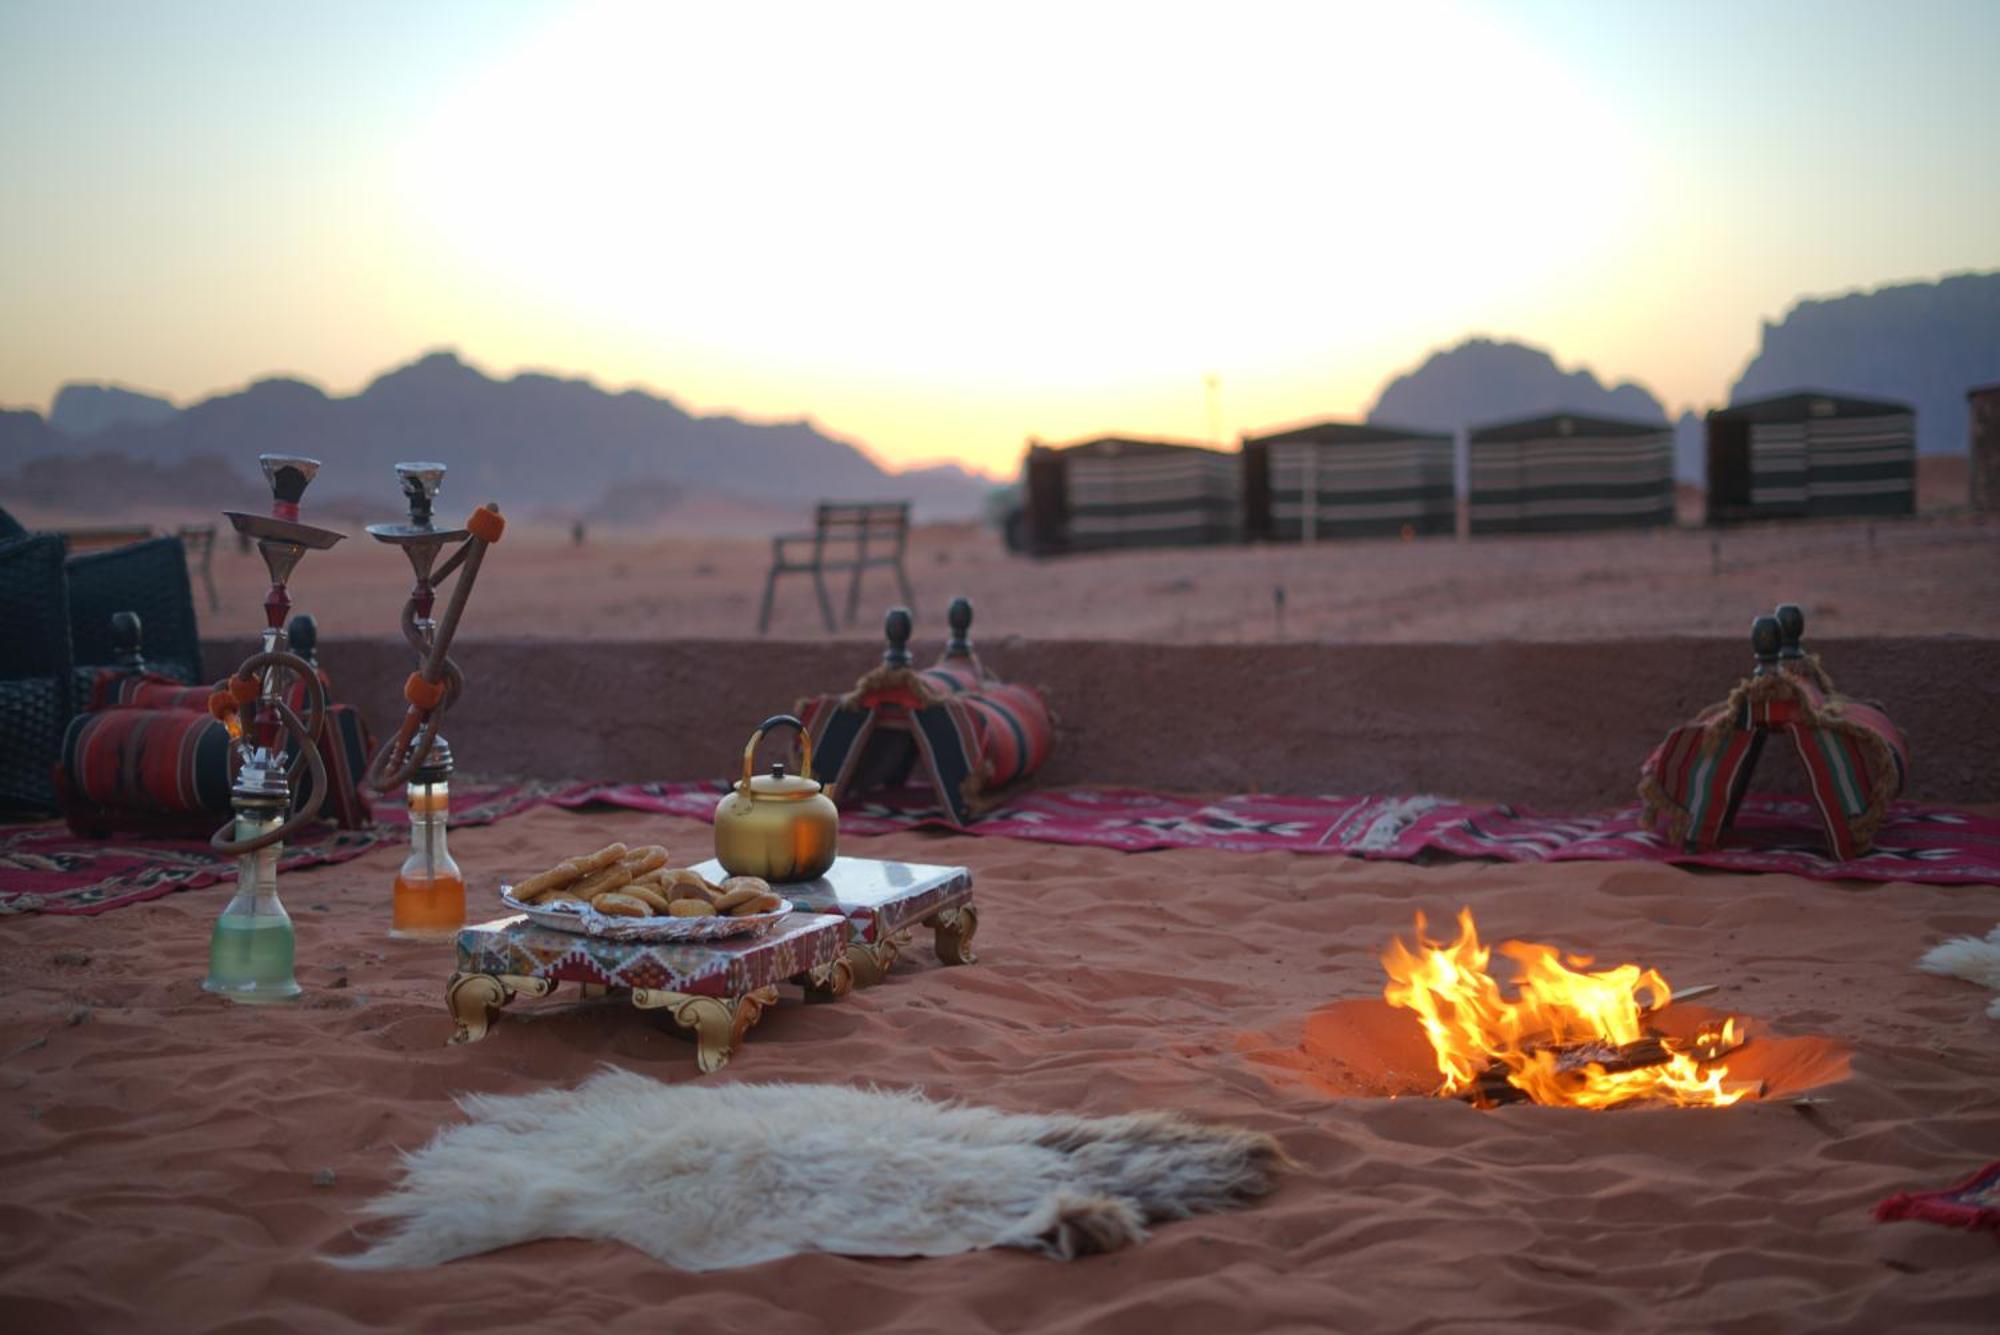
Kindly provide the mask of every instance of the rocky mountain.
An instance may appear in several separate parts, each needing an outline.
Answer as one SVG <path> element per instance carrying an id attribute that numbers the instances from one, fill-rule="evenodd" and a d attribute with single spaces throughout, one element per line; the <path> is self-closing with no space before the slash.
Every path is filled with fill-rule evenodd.
<path id="1" fill-rule="evenodd" d="M 2000 273 L 1954 275 L 1935 283 L 1910 283 L 1832 298 L 1800 300 L 1777 324 L 1764 323 L 1759 349 L 1730 391 L 1730 403 L 1748 402 L 1798 389 L 1812 388 L 1906 401 L 1916 406 L 1920 453 L 1962 453 L 1968 448 L 1966 389 L 2000 380 Z"/>
<path id="2" fill-rule="evenodd" d="M 1607 389 L 1588 368 L 1564 372 L 1547 352 L 1518 342 L 1474 338 L 1432 353 L 1419 368 L 1395 377 L 1384 386 L 1368 413 L 1369 422 L 1450 432 L 1558 410 L 1664 423 L 1666 414 L 1657 398 L 1644 387 L 1629 381 Z"/>
<path id="3" fill-rule="evenodd" d="M 69 436 L 81 438 L 97 434 L 113 426 L 124 424 L 149 425 L 170 420 L 179 410 L 167 399 L 108 384 L 72 382 L 60 387 L 52 406 L 48 424 Z"/>
<path id="4" fill-rule="evenodd" d="M 1434 351 L 1420 367 L 1395 377 L 1384 386 L 1367 415 L 1370 423 L 1452 432 L 1461 436 L 1469 429 L 1560 410 L 1666 424 L 1668 416 L 1658 399 L 1646 388 L 1630 380 L 1608 388 L 1589 369 L 1562 370 L 1548 352 L 1519 342 L 1472 338 L 1450 348 Z M 1685 480 L 1699 479 L 1705 472 L 1699 422 L 1690 446 L 1688 418 L 1676 426 L 1676 476 Z"/>
<path id="5" fill-rule="evenodd" d="M 436 352 L 383 375 L 353 397 L 335 397 L 295 379 L 268 379 L 191 405 L 160 421 L 113 421 L 80 441 L 62 431 L 18 426 L 0 436 L 0 469 L 20 469 L 37 457 L 118 454 L 159 469 L 172 469 L 199 455 L 251 462 L 257 453 L 276 449 L 311 455 L 324 463 L 316 495 L 393 499 L 392 466 L 400 460 L 439 458 L 451 467 L 446 493 L 461 504 L 492 499 L 519 511 L 582 512 L 624 484 L 671 484 L 695 492 L 797 512 L 819 499 L 911 498 L 920 517 L 943 519 L 976 515 L 990 483 L 957 467 L 891 474 L 854 446 L 803 421 L 757 424 L 726 415 L 695 416 L 666 398 L 638 391 L 608 392 L 585 380 L 526 373 L 502 380 L 489 377 L 449 352 Z"/>

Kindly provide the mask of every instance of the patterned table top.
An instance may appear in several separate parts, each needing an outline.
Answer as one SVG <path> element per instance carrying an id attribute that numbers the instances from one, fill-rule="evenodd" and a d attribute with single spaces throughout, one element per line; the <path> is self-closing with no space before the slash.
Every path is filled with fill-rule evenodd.
<path id="1" fill-rule="evenodd" d="M 820 879 L 775 887 L 801 910 L 840 915 L 847 919 L 857 939 L 871 944 L 921 922 L 942 908 L 964 904 L 972 899 L 973 879 L 968 868 L 842 857 Z M 699 864 L 693 869 L 716 883 L 729 875 L 714 859 Z"/>
<path id="2" fill-rule="evenodd" d="M 795 912 L 767 935 L 701 943 L 617 942 L 539 926 L 518 915 L 461 929 L 456 939 L 459 971 L 603 984 L 622 989 L 660 989 L 694 995 L 737 997 L 842 958 L 849 933 L 848 921 L 839 915 Z"/>

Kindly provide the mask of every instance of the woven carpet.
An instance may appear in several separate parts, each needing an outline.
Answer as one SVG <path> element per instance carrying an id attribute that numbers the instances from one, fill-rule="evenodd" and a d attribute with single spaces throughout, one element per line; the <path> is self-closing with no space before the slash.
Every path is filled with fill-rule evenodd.
<path id="1" fill-rule="evenodd" d="M 1334 854 L 1388 860 L 1458 857 L 1518 861 L 1618 860 L 1675 863 L 1736 871 L 1784 872 L 1817 879 L 1948 884 L 2000 884 L 2000 818 L 1962 810 L 1899 802 L 1866 857 L 1842 861 L 1826 856 L 1816 814 L 1808 801 L 1753 796 L 1745 800 L 1728 846 L 1707 853 L 1683 854 L 1642 827 L 1636 807 L 1581 817 L 1545 816 L 1506 806 L 1462 804 L 1429 797 L 1297 797 L 1246 795 L 1205 800 L 1122 788 L 1028 792 L 985 813 L 970 833 L 1138 852 L 1177 848 Z M 197 840 L 79 840 L 57 823 L 0 834 L 0 911 L 91 914 L 230 878 L 234 867 Z M 558 783 L 474 784 L 454 784 L 451 815 L 455 826 L 484 824 L 544 803 L 573 808 L 602 805 L 708 820 L 726 787 L 718 782 L 623 784 Z M 406 836 L 406 819 L 398 801 L 384 801 L 375 827 L 354 832 L 333 830 L 287 845 L 280 867 L 290 869 L 346 860 Z M 944 812 L 914 794 L 908 799 L 851 802 L 842 809 L 842 834 L 861 837 L 917 829 L 952 830 Z"/>
<path id="2" fill-rule="evenodd" d="M 59 822 L 6 829 L 0 836 L 0 914 L 31 912 L 89 915 L 234 878 L 236 860 L 212 852 L 204 838 L 179 840 L 140 836 L 80 840 Z M 407 816 L 399 795 L 375 800 L 376 823 L 365 829 L 341 830 L 329 823 L 312 828 L 304 837 L 285 844 L 279 863 L 281 871 L 347 861 L 385 843 L 403 844 L 409 839 Z M 484 825 L 591 786 L 571 783 L 522 783 L 478 784 L 454 782 L 451 795 L 451 822 L 457 826 Z"/>

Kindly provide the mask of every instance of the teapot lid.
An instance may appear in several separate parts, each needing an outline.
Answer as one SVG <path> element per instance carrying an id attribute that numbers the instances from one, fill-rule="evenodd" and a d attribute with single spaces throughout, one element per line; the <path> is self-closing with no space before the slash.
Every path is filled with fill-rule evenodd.
<path id="1" fill-rule="evenodd" d="M 819 793 L 822 787 L 819 782 L 801 775 L 788 773 L 784 762 L 773 762 L 768 773 L 749 778 L 744 785 L 753 797 L 786 800 L 796 800 Z"/>

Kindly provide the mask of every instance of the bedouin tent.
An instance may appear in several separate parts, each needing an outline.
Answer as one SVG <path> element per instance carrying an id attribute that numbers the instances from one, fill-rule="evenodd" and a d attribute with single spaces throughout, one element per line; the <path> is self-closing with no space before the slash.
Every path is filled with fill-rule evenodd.
<path id="1" fill-rule="evenodd" d="M 1327 421 L 1242 439 L 1246 527 L 1249 536 L 1279 541 L 1310 541 L 1323 538 L 1450 534 L 1455 528 L 1453 437 L 1391 426 Z"/>
<path id="2" fill-rule="evenodd" d="M 1241 534 L 1241 465 L 1236 455 L 1194 445 L 1119 437 L 1103 437 L 1063 447 L 1031 445 L 1027 466 L 1029 545 L 1038 554 L 1113 548 L 1196 545 L 1239 541 Z"/>
<path id="3" fill-rule="evenodd" d="M 1969 448 L 1971 464 L 1969 499 L 1974 509 L 1988 511 L 2000 510 L 2000 382 L 1967 390 L 1969 422 Z"/>
<path id="4" fill-rule="evenodd" d="M 1915 415 L 1911 405 L 1815 392 L 1798 392 L 1709 412 L 1706 421 L 1708 516 L 1710 523 L 1757 519 L 1867 515 L 1906 515 L 1914 512 Z"/>
<path id="5" fill-rule="evenodd" d="M 1668 425 L 1563 412 L 1473 429 L 1468 437 L 1469 527 L 1472 533 L 1578 531 L 1671 524 L 1674 517 L 1673 436 Z"/>

